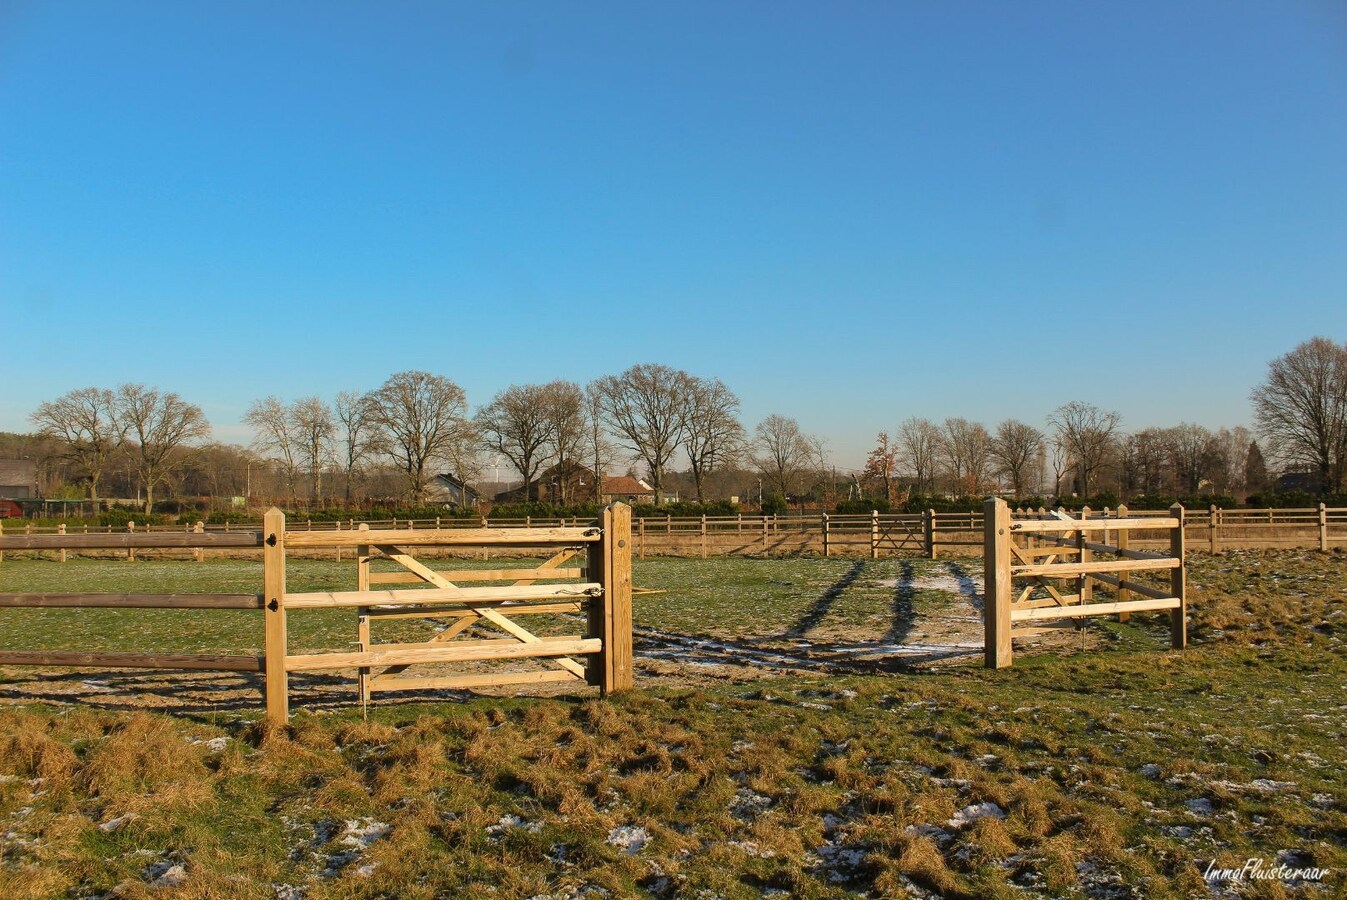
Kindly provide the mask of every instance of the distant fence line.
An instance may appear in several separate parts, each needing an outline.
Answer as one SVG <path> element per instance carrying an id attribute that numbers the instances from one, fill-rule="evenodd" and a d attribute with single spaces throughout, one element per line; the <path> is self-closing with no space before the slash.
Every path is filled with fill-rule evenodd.
<path id="1" fill-rule="evenodd" d="M 746 515 L 682 517 L 639 517 L 632 520 L 633 551 L 637 557 L 656 556 L 710 557 L 817 554 L 823 556 L 975 556 L 982 551 L 983 513 L 929 511 L 911 514 Z M 1229 549 L 1292 548 L 1328 550 L 1347 546 L 1347 509 L 1322 506 L 1294 509 L 1188 510 L 1183 527 L 1190 550 L 1216 552 Z M 294 518 L 289 527 L 292 531 L 340 531 L 360 528 L 422 530 L 492 527 L 576 527 L 589 519 L 577 517 L 532 517 L 497 519 L 434 518 L 323 522 Z M 262 523 L 100 526 L 94 525 L 41 527 L 0 524 L 0 532 L 8 537 L 51 534 L 98 534 L 118 531 L 145 534 L 176 533 L 224 534 L 258 531 Z M 1138 517 L 1170 515 L 1167 510 L 1128 510 L 1124 505 L 1115 510 L 1092 511 L 1088 508 L 1068 514 L 1076 518 L 1103 513 Z M 201 547 L 191 550 L 196 559 L 239 551 Z M 76 543 L 57 552 L 58 559 L 80 551 Z M 1016 509 L 1017 515 L 1046 511 Z M 132 558 L 146 546 L 126 551 Z M 11 553 L 18 549 L 12 541 L 6 541 Z"/>

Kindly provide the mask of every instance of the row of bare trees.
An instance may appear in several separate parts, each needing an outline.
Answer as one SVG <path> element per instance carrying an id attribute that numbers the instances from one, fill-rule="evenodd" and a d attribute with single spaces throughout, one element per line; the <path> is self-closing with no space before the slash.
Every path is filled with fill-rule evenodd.
<path id="1" fill-rule="evenodd" d="M 117 456 L 124 457 L 130 464 L 144 493 L 147 512 L 153 509 L 156 490 L 174 475 L 183 462 L 183 449 L 210 436 L 210 427 L 201 408 L 182 399 L 178 394 L 128 382 L 115 390 L 88 388 L 72 391 L 54 400 L 42 403 L 30 417 L 41 435 L 59 440 L 62 454 L 84 475 L 91 499 L 98 499 L 100 483 Z"/>
<path id="2" fill-rule="evenodd" d="M 1149 428 L 1130 434 L 1122 432 L 1120 415 L 1077 400 L 1057 408 L 1046 420 L 1044 429 L 1016 419 L 1006 419 L 993 430 L 962 418 L 948 418 L 941 424 L 915 417 L 902 422 L 893 436 L 881 431 L 865 465 L 864 476 L 875 494 L 895 501 L 902 493 L 978 496 L 997 490 L 1020 498 L 1037 494 L 1090 494 L 1105 490 L 1128 496 L 1139 494 L 1192 495 L 1198 493 L 1238 493 L 1266 488 L 1267 473 L 1259 445 L 1246 428 L 1211 430 L 1188 422 L 1171 428 Z"/>
<path id="3" fill-rule="evenodd" d="M 419 371 L 396 372 L 374 391 L 343 391 L 330 404 L 316 396 L 286 402 L 273 396 L 255 402 L 244 417 L 256 435 L 255 450 L 274 467 L 292 498 L 304 487 L 311 501 L 334 496 L 337 483 L 349 504 L 365 482 L 397 474 L 403 495 L 420 502 L 432 477 L 445 466 L 466 483 L 480 474 L 483 453 L 507 458 L 525 485 L 525 496 L 536 499 L 538 474 L 548 465 L 587 468 L 597 484 L 607 469 L 632 463 L 649 478 L 658 498 L 681 463 L 698 501 L 708 499 L 708 484 L 753 473 L 764 489 L 790 497 L 809 490 L 827 466 L 823 441 L 802 431 L 796 419 L 773 413 L 748 431 L 741 420 L 739 398 L 725 383 L 659 364 L 641 364 L 582 386 L 568 381 L 508 386 L 470 416 L 465 392 L 447 377 Z M 905 420 L 891 433 L 882 431 L 861 475 L 873 492 L 895 500 L 902 493 L 974 496 L 996 489 L 1022 496 L 1037 493 L 1177 494 L 1254 492 L 1269 486 L 1269 471 L 1304 471 L 1320 492 L 1341 491 L 1347 478 L 1347 346 L 1317 336 L 1270 363 L 1267 378 L 1252 393 L 1257 436 L 1243 428 L 1212 430 L 1191 423 L 1124 433 L 1119 414 L 1079 400 L 1061 405 L 1039 426 L 1009 418 L 992 429 L 963 418 Z M 108 472 L 124 473 L 153 508 L 157 491 L 185 480 L 206 489 L 234 482 L 233 469 L 245 465 L 250 481 L 252 458 L 227 445 L 203 445 L 211 431 L 201 408 L 158 388 L 128 383 L 114 390 L 86 387 L 40 405 L 31 417 L 40 437 L 58 447 L 63 468 L 97 500 Z M 192 469 L 195 457 L 212 458 L 212 467 Z M 560 501 L 568 502 L 569 480 L 562 477 Z"/>

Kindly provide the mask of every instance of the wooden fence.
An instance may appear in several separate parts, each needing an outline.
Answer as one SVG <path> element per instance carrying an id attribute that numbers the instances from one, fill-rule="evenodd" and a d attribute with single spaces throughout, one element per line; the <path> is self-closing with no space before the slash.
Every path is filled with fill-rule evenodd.
<path id="1" fill-rule="evenodd" d="M 0 535 L 0 550 L 82 551 L 201 550 L 262 551 L 263 587 L 259 594 L 0 593 L 0 608 L 253 609 L 263 613 L 263 655 L 178 654 L 86 651 L 0 651 L 0 665 L 211 670 L 262 673 L 268 720 L 284 723 L 288 718 L 290 672 L 354 668 L 362 700 L 375 690 L 485 686 L 579 680 L 596 686 L 605 694 L 632 686 L 631 535 L 629 506 L 612 504 L 594 522 L 561 526 L 419 529 L 292 530 L 279 510 L 268 511 L 259 530 L 26 534 Z M 348 608 L 354 610 L 359 651 L 294 655 L 288 652 L 287 615 L 316 608 Z M 356 590 L 341 592 L 289 592 L 286 585 L 286 554 L 309 549 L 343 547 L 354 551 Z M 415 557 L 428 548 L 500 547 L 515 552 L 551 551 L 551 557 L 539 567 L 437 572 Z M 553 669 L 424 677 L 396 677 L 410 665 L 534 658 L 546 660 Z M 373 644 L 371 622 L 387 617 L 450 617 L 452 624 L 427 642 Z M 580 613 L 585 615 L 584 635 L 539 637 L 513 620 L 515 616 L 543 613 Z M 503 640 L 452 640 L 478 623 L 492 625 L 509 635 Z M 376 556 L 399 563 L 403 573 L 373 573 L 368 564 Z M 409 589 L 375 590 L 373 584 L 421 584 Z M 563 563 L 583 553 L 584 567 L 562 568 Z M 462 588 L 462 581 L 486 583 Z"/>
<path id="2" fill-rule="evenodd" d="M 984 513 L 927 511 L 922 513 L 850 515 L 823 514 L 767 516 L 745 515 L 710 517 L 641 517 L 632 522 L 633 553 L 638 557 L 653 556 L 705 557 L 734 555 L 755 556 L 803 554 L 830 556 L 974 556 L 982 553 Z M 1321 549 L 1347 548 L 1347 509 L 1322 506 L 1296 509 L 1189 510 L 1184 524 L 1190 550 L 1218 551 L 1234 549 L 1283 548 Z M 585 520 L 570 518 L 467 519 L 445 517 L 440 519 L 322 522 L 293 518 L 288 527 L 297 532 L 353 531 L 363 525 L 374 530 L 451 530 L 483 528 L 577 527 Z M 219 533 L 256 532 L 262 525 L 131 525 L 117 530 L 110 526 L 78 526 L 47 528 L 0 523 L 0 535 L 147 533 Z M 1102 513 L 1135 517 L 1166 517 L 1167 510 L 1131 510 L 1123 506 Z M 203 546 L 192 551 L 197 559 L 226 550 L 218 547 Z M 338 544 L 323 551 L 342 559 L 350 552 L 349 546 Z M 1016 515 L 1045 514 L 1046 510 L 1016 510 Z M 1137 538 L 1161 546 L 1163 539 Z M 478 555 L 488 559 L 492 551 L 485 547 Z M 134 558 L 136 547 L 124 551 Z M 57 550 L 57 558 L 65 558 L 65 551 Z"/>
<path id="3" fill-rule="evenodd" d="M 984 597 L 985 661 L 988 668 L 1008 667 L 1013 661 L 1013 638 L 1059 629 L 1080 627 L 1086 617 L 1117 614 L 1124 620 L 1133 612 L 1169 611 L 1172 647 L 1180 649 L 1186 646 L 1185 510 L 1177 504 L 1162 515 L 1134 516 L 1082 513 L 1076 518 L 1060 512 L 1014 514 L 1002 499 L 986 500 L 984 520 Z M 1115 589 L 1117 598 L 1111 602 L 1093 602 L 1095 581 Z M 1166 552 L 1139 550 L 1141 533 L 1167 544 Z M 1164 585 L 1137 580 L 1156 573 L 1166 576 Z"/>

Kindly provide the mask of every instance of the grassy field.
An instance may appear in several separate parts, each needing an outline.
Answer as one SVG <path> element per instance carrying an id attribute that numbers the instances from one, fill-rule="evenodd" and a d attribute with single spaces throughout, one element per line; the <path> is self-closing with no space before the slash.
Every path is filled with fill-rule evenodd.
<path id="1" fill-rule="evenodd" d="M 1191 559 L 1191 648 L 1169 653 L 1160 618 L 1094 624 L 1084 639 L 1022 650 L 1012 671 L 987 672 L 964 645 L 977 636 L 977 563 L 915 560 L 650 560 L 637 565 L 636 583 L 669 592 L 637 601 L 639 691 L 601 702 L 585 691 L 535 698 L 463 697 L 379 703 L 363 722 L 348 687 L 315 682 L 311 696 L 332 694 L 282 731 L 260 727 L 256 697 L 164 715 L 126 707 L 147 676 L 84 673 L 68 677 L 69 697 L 43 693 L 31 669 L 0 672 L 0 897 L 508 897 L 1007 896 L 1188 897 L 1223 891 L 1202 878 L 1209 861 L 1236 867 L 1249 858 L 1330 869 L 1323 883 L 1246 882 L 1245 896 L 1341 896 L 1347 893 L 1347 658 L 1347 560 L 1340 554 L 1244 552 Z M 261 636 L 256 613 L 3 610 L 0 647 L 257 651 Z M 261 567 L 247 562 L 54 562 L 6 559 L 0 566 L 0 590 L 256 590 Z M 291 619 L 297 649 L 346 648 L 354 636 L 350 614 L 309 610 Z M 350 588 L 351 566 L 309 561 L 290 567 L 291 590 Z M 405 622 L 378 635 L 390 641 L 425 626 Z M 179 689 L 170 685 L 143 705 L 171 705 Z M 913 664 L 895 672 L 886 656 Z"/>

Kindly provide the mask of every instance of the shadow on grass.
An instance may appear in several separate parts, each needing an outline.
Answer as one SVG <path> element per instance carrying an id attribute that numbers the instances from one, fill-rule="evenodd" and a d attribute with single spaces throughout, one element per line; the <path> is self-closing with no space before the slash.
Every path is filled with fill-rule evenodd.
<path id="1" fill-rule="evenodd" d="M 806 613 L 783 633 L 781 637 L 800 637 L 817 627 L 827 615 L 840 597 L 859 577 L 864 570 L 866 564 L 862 561 L 855 561 L 843 575 L 815 599 Z"/>

